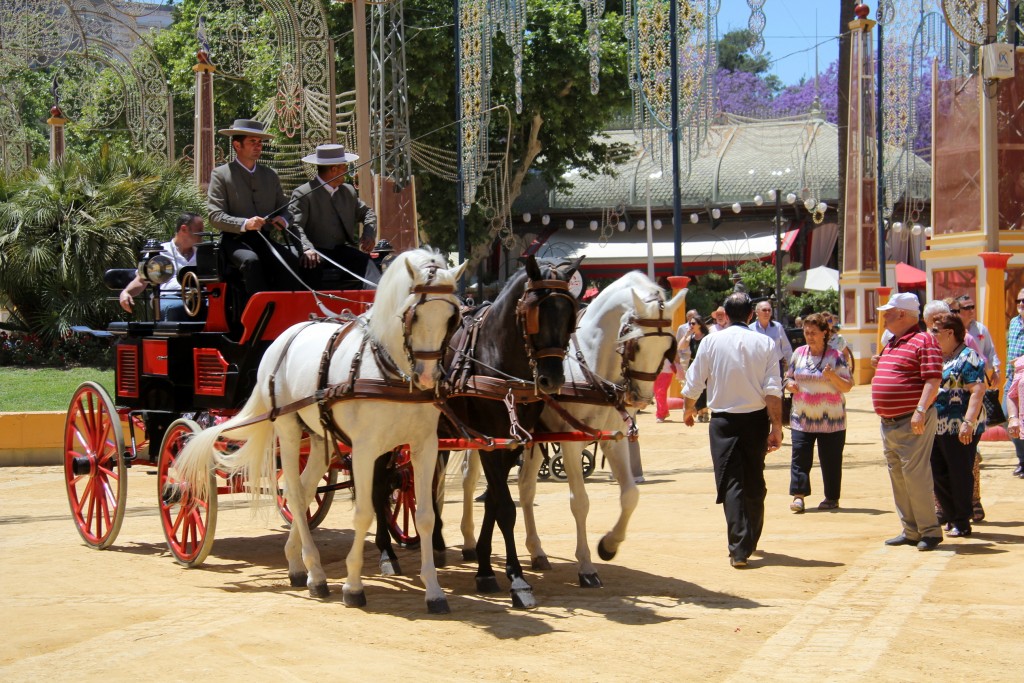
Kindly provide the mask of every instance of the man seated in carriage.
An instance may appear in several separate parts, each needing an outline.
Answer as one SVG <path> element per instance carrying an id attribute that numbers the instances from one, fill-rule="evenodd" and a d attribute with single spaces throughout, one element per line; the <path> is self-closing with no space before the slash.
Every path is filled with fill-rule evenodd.
<path id="1" fill-rule="evenodd" d="M 247 298 L 260 291 L 290 291 L 302 288 L 293 272 L 297 271 L 298 257 L 293 251 L 269 238 L 271 229 L 285 230 L 291 220 L 280 180 L 275 171 L 265 165 L 257 163 L 261 157 L 264 141 L 272 137 L 260 121 L 239 119 L 229 128 L 218 131 L 223 135 L 229 136 L 236 159 L 213 170 L 208 191 L 209 218 L 214 227 L 223 232 L 221 248 L 228 264 L 236 268 L 242 277 Z"/>
<path id="2" fill-rule="evenodd" d="M 342 144 L 324 144 L 317 147 L 315 153 L 304 157 L 301 161 L 317 166 L 317 177 L 293 191 L 290 206 L 295 228 L 302 243 L 301 264 L 305 273 L 304 279 L 316 289 L 325 284 L 337 289 L 360 289 L 379 280 L 380 273 L 370 254 L 374 247 L 377 231 L 377 219 L 374 211 L 359 198 L 354 187 L 345 181 L 349 163 L 358 160 L 358 156 L 345 150 Z"/>
<path id="3" fill-rule="evenodd" d="M 171 260 L 175 276 L 160 286 L 160 316 L 162 320 L 178 322 L 190 320 L 185 312 L 181 294 L 181 287 L 178 276 L 182 268 L 196 265 L 196 246 L 202 239 L 204 228 L 203 218 L 195 213 L 186 212 L 179 217 L 176 224 L 177 228 L 172 239 L 162 244 L 162 254 Z M 148 283 L 138 274 L 119 294 L 119 302 L 122 308 L 129 313 L 133 312 L 134 298 L 142 293 L 146 288 Z"/>

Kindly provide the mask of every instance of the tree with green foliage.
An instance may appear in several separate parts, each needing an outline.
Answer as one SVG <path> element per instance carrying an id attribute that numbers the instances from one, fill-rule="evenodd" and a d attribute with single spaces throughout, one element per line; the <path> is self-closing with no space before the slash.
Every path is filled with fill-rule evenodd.
<path id="1" fill-rule="evenodd" d="M 175 220 L 182 211 L 200 211 L 205 203 L 196 190 L 187 168 L 139 155 L 128 157 L 112 153 L 106 148 L 89 157 L 67 156 L 62 162 L 14 176 L 0 176 L 0 305 L 12 314 L 0 329 L 33 333 L 50 342 L 67 335 L 74 324 L 103 328 L 120 311 L 101 281 L 106 269 L 130 266 L 137 262 L 139 249 L 148 238 L 167 239 L 172 233 Z"/>
<path id="2" fill-rule="evenodd" d="M 772 94 L 778 92 L 784 87 L 777 75 L 767 73 L 771 66 L 771 54 L 767 53 L 755 56 L 750 53 L 752 38 L 751 32 L 745 28 L 726 32 L 717 42 L 718 69 L 736 73 L 741 72 L 755 75 L 765 82 Z"/>

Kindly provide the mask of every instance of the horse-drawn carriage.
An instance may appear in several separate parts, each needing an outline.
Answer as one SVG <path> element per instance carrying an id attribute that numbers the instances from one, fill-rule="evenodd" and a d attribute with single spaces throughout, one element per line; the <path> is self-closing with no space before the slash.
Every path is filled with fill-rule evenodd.
<path id="1" fill-rule="evenodd" d="M 233 325 L 226 284 L 201 266 L 183 277 L 183 298 L 190 316 L 206 313 L 205 321 L 114 323 L 109 331 L 118 335 L 115 403 L 100 386 L 88 382 L 77 390 L 68 413 L 65 441 L 66 484 L 76 525 L 87 544 L 101 549 L 113 543 L 123 517 L 127 466 L 141 463 L 156 466 L 161 519 L 172 555 L 185 566 L 197 566 L 211 550 L 218 492 L 277 492 L 281 478 L 288 507 L 308 513 L 293 517 L 286 548 L 292 585 L 306 585 L 315 597 L 327 595 L 327 583 L 308 529 L 323 519 L 335 481 L 339 453 L 347 452 L 356 493 L 355 534 L 344 591 L 346 605 L 365 605 L 361 582 L 362 540 L 373 518 L 374 463 L 380 454 L 402 449 L 413 474 L 390 478 L 388 522 L 409 534 L 409 522 L 433 544 L 421 543 L 421 570 L 430 611 L 448 611 L 433 565 L 441 542 L 433 505 L 414 505 L 430 499 L 439 450 L 475 449 L 494 452 L 483 457 L 489 495 L 477 555 L 480 590 L 497 589 L 490 563 L 490 531 L 496 523 L 505 537 L 507 567 L 514 605 L 535 605 L 516 557 L 512 528 L 515 512 L 506 478 L 523 447 L 554 441 L 572 452 L 564 465 L 576 499 L 581 498 L 583 443 L 623 439 L 623 423 L 635 428 L 627 409 L 647 399 L 663 357 L 675 352 L 670 317 L 683 298 L 666 301 L 661 290 L 639 274 L 610 292 L 604 304 L 587 310 L 570 358 L 565 357 L 577 325 L 577 303 L 566 285 L 577 263 L 538 265 L 531 259 L 490 308 L 464 313 L 453 293 L 462 269 L 445 270 L 437 254 L 417 249 L 398 256 L 375 292 L 335 293 L 356 314 L 373 301 L 368 311 L 346 322 L 306 320 L 322 313 L 324 296 L 313 292 L 275 292 L 254 295 Z M 622 539 L 637 496 L 625 453 L 618 450 L 609 461 L 623 491 L 620 523 L 600 541 L 599 555 L 610 560 Z M 600 585 L 586 552 L 579 552 L 581 586 Z M 580 541 L 585 551 L 585 511 L 574 508 Z M 382 526 L 378 504 L 378 546 L 391 545 Z M 127 426 L 130 447 L 125 446 L 121 422 Z M 142 455 L 145 442 L 161 445 Z"/>

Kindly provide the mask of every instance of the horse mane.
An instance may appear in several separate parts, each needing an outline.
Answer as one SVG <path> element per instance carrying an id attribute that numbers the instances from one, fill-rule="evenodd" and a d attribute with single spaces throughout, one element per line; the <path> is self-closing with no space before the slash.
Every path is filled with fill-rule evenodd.
<path id="1" fill-rule="evenodd" d="M 369 334 L 376 340 L 387 345 L 397 335 L 397 342 L 400 346 L 402 333 L 400 313 L 411 305 L 413 296 L 410 292 L 414 286 L 426 282 L 428 266 L 436 266 L 436 275 L 432 284 L 443 285 L 455 285 L 451 273 L 447 271 L 445 261 L 439 253 L 430 249 L 419 248 L 399 254 L 384 272 L 378 285 L 373 305 L 366 315 Z M 416 275 L 415 279 L 410 276 L 407 264 Z"/>
<path id="2" fill-rule="evenodd" d="M 627 273 L 602 289 L 589 305 L 588 310 L 592 308 L 596 311 L 602 311 L 608 306 L 623 306 L 627 312 L 632 310 L 633 301 L 631 293 L 635 289 L 642 300 L 666 301 L 664 290 L 660 287 L 646 275 L 639 271 L 634 270 Z"/>

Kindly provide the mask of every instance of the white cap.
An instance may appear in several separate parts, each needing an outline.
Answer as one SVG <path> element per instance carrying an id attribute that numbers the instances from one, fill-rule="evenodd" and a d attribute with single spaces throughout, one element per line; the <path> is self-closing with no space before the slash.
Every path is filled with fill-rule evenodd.
<path id="1" fill-rule="evenodd" d="M 877 308 L 878 311 L 882 311 L 894 309 L 900 309 L 917 313 L 920 309 L 919 299 L 914 293 L 895 293 L 890 296 L 888 303 Z"/>

